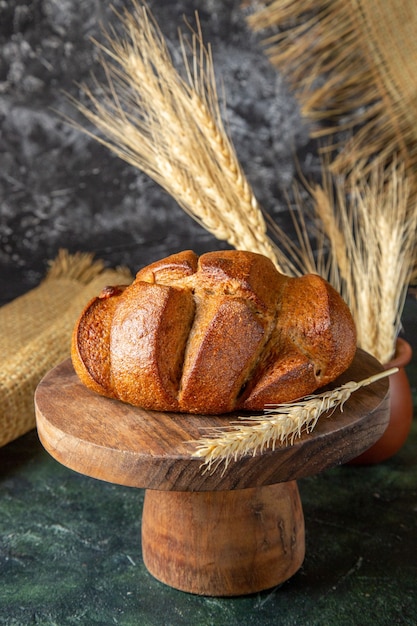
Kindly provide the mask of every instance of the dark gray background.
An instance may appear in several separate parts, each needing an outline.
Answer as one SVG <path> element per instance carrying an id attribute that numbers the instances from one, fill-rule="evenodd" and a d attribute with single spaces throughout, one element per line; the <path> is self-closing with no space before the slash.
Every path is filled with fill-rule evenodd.
<path id="1" fill-rule="evenodd" d="M 79 99 L 77 81 L 90 80 L 90 73 L 99 71 L 97 50 L 90 37 L 102 38 L 102 27 L 116 22 L 109 3 L 98 0 L 0 0 L 0 298 L 3 303 L 39 282 L 45 272 L 47 260 L 55 257 L 59 248 L 92 251 L 110 265 L 125 264 L 135 271 L 149 262 L 184 248 L 192 248 L 198 252 L 227 246 L 212 237 L 181 210 L 174 200 L 145 175 L 124 163 L 95 141 L 65 124 L 55 110 L 78 116 L 62 92 L 67 91 Z M 289 224 L 284 190 L 291 186 L 297 160 L 306 174 L 318 168 L 315 144 L 309 141 L 306 123 L 301 117 L 295 100 L 282 77 L 269 63 L 260 42 L 261 37 L 250 32 L 245 21 L 249 8 L 243 8 L 239 0 L 160 0 L 150 2 L 150 7 L 170 45 L 177 46 L 177 29 L 183 26 L 184 15 L 193 23 L 195 9 L 199 14 L 205 42 L 212 44 L 217 79 L 225 85 L 227 122 L 240 161 L 261 205 L 282 225 Z M 131 6 L 128 1 L 117 0 L 112 4 L 118 9 Z"/>

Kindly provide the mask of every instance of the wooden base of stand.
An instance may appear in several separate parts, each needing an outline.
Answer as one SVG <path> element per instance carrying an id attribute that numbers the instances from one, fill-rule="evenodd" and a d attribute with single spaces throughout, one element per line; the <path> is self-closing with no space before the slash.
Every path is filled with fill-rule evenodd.
<path id="1" fill-rule="evenodd" d="M 203 492 L 146 491 L 142 522 L 142 550 L 144 562 L 150 573 L 160 581 L 180 590 L 200 595 L 229 596 L 248 594 L 274 587 L 288 580 L 300 567 L 304 559 L 305 549 L 303 513 L 296 480 L 269 486 L 233 491 Z"/>

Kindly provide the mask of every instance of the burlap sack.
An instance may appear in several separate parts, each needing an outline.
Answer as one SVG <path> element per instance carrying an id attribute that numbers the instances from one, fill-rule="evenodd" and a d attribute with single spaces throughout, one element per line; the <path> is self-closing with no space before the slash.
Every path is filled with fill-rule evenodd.
<path id="1" fill-rule="evenodd" d="M 310 131 L 314 137 L 330 136 L 341 129 L 352 129 L 352 140 L 338 146 L 338 152 L 332 165 L 335 170 L 349 170 L 358 159 L 368 159 L 376 156 L 389 159 L 398 154 L 409 170 L 417 177 L 417 5 L 415 0 L 287 0 L 271 0 L 264 4 L 255 3 L 255 12 L 247 18 L 253 30 L 267 30 L 266 48 L 272 62 L 287 78 L 300 102 L 302 113 L 314 123 Z"/>
<path id="2" fill-rule="evenodd" d="M 125 268 L 105 269 L 102 261 L 93 261 L 92 255 L 80 254 L 70 255 L 63 249 L 53 263 L 45 279 L 38 287 L 0 308 L 0 357 L 1 361 L 0 380 L 0 447 L 35 427 L 34 392 L 42 377 L 53 367 L 70 355 L 70 342 L 72 330 L 76 320 L 85 304 L 106 285 L 128 283 L 133 279 Z"/>
<path id="3" fill-rule="evenodd" d="M 365 174 L 376 159 L 388 166 L 392 161 L 404 165 L 410 187 L 409 210 L 415 214 L 417 202 L 417 0 L 272 0 L 262 3 L 252 0 L 254 11 L 248 18 L 249 25 L 256 31 L 264 31 L 266 49 L 272 62 L 288 80 L 299 102 L 302 114 L 312 122 L 310 130 L 311 136 L 323 140 L 322 150 L 330 154 L 329 167 L 334 174 L 349 174 L 356 166 Z M 417 250 L 410 284 L 417 284 Z M 340 135 L 342 130 L 346 131 L 344 140 Z"/>

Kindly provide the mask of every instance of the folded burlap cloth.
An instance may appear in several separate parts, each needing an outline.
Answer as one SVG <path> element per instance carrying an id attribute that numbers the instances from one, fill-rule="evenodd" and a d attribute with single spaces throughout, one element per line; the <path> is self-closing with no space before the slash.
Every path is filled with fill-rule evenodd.
<path id="1" fill-rule="evenodd" d="M 70 345 L 72 329 L 85 304 L 105 286 L 131 283 L 132 277 L 126 268 L 105 269 L 103 261 L 93 259 L 93 255 L 86 253 L 78 253 L 71 255 L 62 249 L 55 260 L 50 264 L 50 268 L 43 282 L 31 291 L 0 308 L 0 357 L 1 361 L 0 382 L 0 447 L 36 427 L 35 426 L 34 397 L 35 389 L 43 376 L 56 365 L 70 355 Z"/>

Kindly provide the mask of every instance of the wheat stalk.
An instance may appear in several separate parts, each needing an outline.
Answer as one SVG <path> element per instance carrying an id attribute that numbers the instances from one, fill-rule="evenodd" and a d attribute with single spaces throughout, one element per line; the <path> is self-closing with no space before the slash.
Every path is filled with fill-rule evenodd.
<path id="1" fill-rule="evenodd" d="M 250 26 L 256 31 L 266 30 L 265 46 L 271 60 L 287 77 L 299 97 L 302 113 L 314 122 L 320 121 L 321 125 L 314 125 L 310 132 L 316 137 L 331 136 L 342 130 L 354 129 L 354 133 L 339 153 L 334 155 L 332 171 L 346 172 L 358 158 L 369 162 L 370 157 L 377 156 L 390 160 L 392 156 L 400 154 L 408 169 L 417 174 L 415 95 L 416 85 L 414 67 L 417 56 L 415 33 L 417 18 L 413 0 L 269 0 L 247 18 Z"/>
<path id="2" fill-rule="evenodd" d="M 326 412 L 329 418 L 337 408 L 342 412 L 344 405 L 354 392 L 398 371 L 398 368 L 392 368 L 357 382 L 350 381 L 332 390 L 315 395 L 309 395 L 294 403 L 279 404 L 266 409 L 263 416 L 253 416 L 240 418 L 240 422 L 231 424 L 228 428 L 214 428 L 211 436 L 205 437 L 191 443 L 196 447 L 192 457 L 203 459 L 203 464 L 208 471 L 215 470 L 224 463 L 224 472 L 232 460 L 236 461 L 244 456 L 262 454 L 264 450 L 268 449 L 274 450 L 277 445 L 293 445 L 296 438 L 300 438 L 303 432 L 311 433 L 315 427 L 320 417 Z"/>
<path id="3" fill-rule="evenodd" d="M 375 161 L 371 169 L 369 178 L 364 179 L 360 168 L 354 170 L 350 179 L 339 178 L 335 184 L 341 186 L 337 204 L 332 210 L 338 218 L 344 242 L 343 250 L 349 263 L 344 267 L 339 263 L 341 290 L 351 310 L 357 325 L 359 346 L 384 363 L 388 362 L 395 350 L 395 345 L 401 326 L 401 316 L 415 256 L 417 225 L 417 205 L 412 212 L 409 203 L 410 185 L 403 167 L 393 162 L 389 168 L 384 168 L 381 162 Z M 341 245 L 339 241 L 332 241 L 332 254 L 337 258 Z M 318 216 L 322 216 L 321 208 L 317 204 Z"/>
<path id="4" fill-rule="evenodd" d="M 333 146 L 328 142 L 321 150 L 333 155 L 328 165 L 332 172 L 347 175 L 361 162 L 362 178 L 372 171 L 374 158 L 388 165 L 401 161 L 404 165 L 409 181 L 409 209 L 412 219 L 417 209 L 417 126 L 415 98 L 417 84 L 414 69 L 417 59 L 417 47 L 415 34 L 417 19 L 414 0 L 285 0 L 267 0 L 248 17 L 249 24 L 255 31 L 266 30 L 265 46 L 273 64 L 284 73 L 299 99 L 302 113 L 312 121 L 311 134 L 315 138 L 333 137 Z M 409 280 L 414 280 L 417 272 L 417 250 L 414 251 L 414 271 Z M 342 131 L 348 131 L 342 138 Z"/>
<path id="5" fill-rule="evenodd" d="M 106 33 L 106 45 L 95 42 L 104 55 L 102 62 L 108 83 L 95 85 L 96 96 L 88 85 L 80 86 L 89 106 L 70 98 L 75 106 L 98 131 L 100 135 L 76 125 L 110 149 L 123 160 L 146 173 L 167 191 L 187 213 L 217 238 L 226 241 L 234 247 L 264 254 L 280 267 L 278 250 L 267 234 L 266 224 L 262 211 L 238 161 L 234 148 L 223 126 L 210 47 L 204 45 L 197 15 L 197 31 L 192 31 L 191 43 L 181 34 L 180 41 L 183 60 L 183 77 L 175 67 L 160 29 L 147 8 L 133 1 L 134 12 L 117 15 L 123 27 L 123 37 L 116 36 L 114 32 Z"/>
<path id="6" fill-rule="evenodd" d="M 296 200 L 299 204 L 295 219 L 301 220 L 299 230 L 304 231 L 303 212 L 315 216 L 315 228 L 321 233 L 317 240 L 319 252 L 317 257 L 313 255 L 305 240 L 305 234 L 298 235 L 298 265 L 301 273 L 314 272 L 328 280 L 345 299 L 352 313 L 357 327 L 358 345 L 384 363 L 388 362 L 395 351 L 396 340 L 401 329 L 401 318 L 408 287 L 412 279 L 417 240 L 417 203 L 410 203 L 410 184 L 404 165 L 393 160 L 387 167 L 382 160 L 375 159 L 368 173 L 364 174 L 360 161 L 349 176 L 333 175 L 323 162 L 321 183 L 309 185 L 305 180 L 303 185 L 308 194 L 307 198 L 299 196 Z M 327 254 L 327 262 L 322 261 Z"/>

